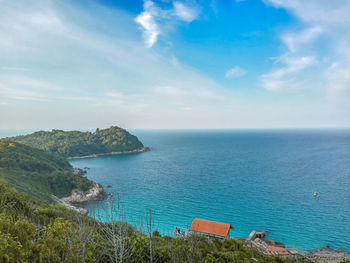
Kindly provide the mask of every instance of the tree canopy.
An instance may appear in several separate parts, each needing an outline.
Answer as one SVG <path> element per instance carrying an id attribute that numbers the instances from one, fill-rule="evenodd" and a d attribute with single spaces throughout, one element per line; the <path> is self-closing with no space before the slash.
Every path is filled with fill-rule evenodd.
<path id="1" fill-rule="evenodd" d="M 68 131 L 59 130 L 45 131 L 40 131 L 27 135 L 19 136 L 8 138 L 9 140 L 21 143 L 59 155 L 65 157 L 74 157 L 114 152 L 126 152 L 143 148 L 143 144 L 139 141 L 137 137 L 125 130 L 116 126 L 111 127 L 106 129 L 98 129 L 94 132 Z"/>
<path id="2" fill-rule="evenodd" d="M 8 181 L 11 185 L 30 196 L 32 196 L 42 200 L 51 201 L 51 194 L 55 195 L 59 197 L 69 196 L 72 190 L 78 188 L 83 191 L 87 191 L 92 186 L 92 182 L 85 177 L 79 175 L 73 174 L 71 165 L 66 159 L 29 146 L 3 139 L 4 140 L 0 140 L 0 176 Z"/>

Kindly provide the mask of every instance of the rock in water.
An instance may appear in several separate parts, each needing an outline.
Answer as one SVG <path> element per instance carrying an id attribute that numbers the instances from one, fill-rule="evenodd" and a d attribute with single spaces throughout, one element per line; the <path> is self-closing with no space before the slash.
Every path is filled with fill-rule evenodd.
<path id="1" fill-rule="evenodd" d="M 95 182 L 94 181 L 92 188 L 91 187 L 85 195 L 83 191 L 76 189 L 72 190 L 72 192 L 71 196 L 62 199 L 66 202 L 72 204 L 87 203 L 85 202 L 98 201 L 103 200 L 107 195 L 107 194 L 101 185 Z"/>

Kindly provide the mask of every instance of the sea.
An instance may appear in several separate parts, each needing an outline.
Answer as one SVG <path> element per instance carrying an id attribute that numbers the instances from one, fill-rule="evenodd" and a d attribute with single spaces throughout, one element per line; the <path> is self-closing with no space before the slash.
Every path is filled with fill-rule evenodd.
<path id="1" fill-rule="evenodd" d="M 109 208 L 119 211 L 123 218 L 139 229 L 146 229 L 150 214 L 152 219 L 152 230 L 157 230 L 163 235 L 173 236 L 175 226 L 187 232 L 193 219 L 198 218 L 217 221 L 231 224 L 234 228 L 231 232 L 231 237 L 246 238 L 252 230 L 268 232 L 268 238 L 305 251 L 328 246 L 350 252 L 350 129 L 310 129 L 284 129 L 267 130 L 135 130 L 131 131 L 152 151 L 137 154 L 106 156 L 97 158 L 69 160 L 74 167 L 88 168 L 87 177 L 103 185 L 110 195 L 106 200 L 85 205 L 92 216 L 104 221 L 110 220 Z"/>

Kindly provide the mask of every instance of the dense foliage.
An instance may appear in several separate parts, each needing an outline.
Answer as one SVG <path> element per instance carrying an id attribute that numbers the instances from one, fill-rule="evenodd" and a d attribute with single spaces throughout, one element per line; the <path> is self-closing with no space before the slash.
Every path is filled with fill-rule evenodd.
<path id="1" fill-rule="evenodd" d="M 273 257 L 265 257 L 252 250 L 246 250 L 240 242 L 233 240 L 210 240 L 200 235 L 190 235 L 185 238 L 162 237 L 155 231 L 147 235 L 135 230 L 117 216 L 113 223 L 101 223 L 89 217 L 79 215 L 59 205 L 51 205 L 20 194 L 8 185 L 5 181 L 0 179 L 0 262 L 120 262 L 204 262 L 208 263 L 215 262 L 294 262 L 293 260 Z"/>
<path id="2" fill-rule="evenodd" d="M 24 144 L 66 157 L 84 156 L 93 154 L 97 154 L 115 152 L 121 152 L 130 151 L 142 148 L 143 145 L 136 136 L 132 135 L 124 129 L 114 126 L 106 129 L 97 129 L 94 133 L 90 132 L 72 131 L 52 130 L 51 132 L 45 131 L 41 131 L 26 135 L 13 137 L 8 139 Z"/>
<path id="3" fill-rule="evenodd" d="M 61 157 L 53 155 L 42 150 L 37 149 L 18 143 L 7 140 L 0 140 L 0 176 L 8 181 L 11 185 L 30 196 L 32 196 L 42 200 L 51 201 L 51 195 L 53 194 L 59 197 L 68 196 L 70 195 L 72 190 L 76 188 L 86 191 L 92 186 L 92 182 L 86 178 L 72 173 L 72 168 L 68 161 Z"/>

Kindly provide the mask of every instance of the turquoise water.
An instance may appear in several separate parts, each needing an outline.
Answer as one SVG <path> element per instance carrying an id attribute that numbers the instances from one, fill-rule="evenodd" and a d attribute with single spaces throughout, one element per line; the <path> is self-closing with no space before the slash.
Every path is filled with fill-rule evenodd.
<path id="1" fill-rule="evenodd" d="M 74 167 L 91 167 L 87 176 L 105 186 L 112 185 L 108 191 L 121 197 L 121 204 L 129 221 L 138 226 L 145 218 L 148 210 L 152 208 L 155 227 L 163 234 L 172 235 L 175 226 L 185 229 L 189 227 L 194 217 L 230 223 L 236 228 L 230 233 L 235 237 L 245 237 L 253 230 L 270 230 L 269 238 L 307 250 L 321 247 L 325 245 L 350 250 L 350 130 L 248 130 L 234 131 L 133 131 L 145 145 L 151 148 L 150 152 L 135 155 L 111 156 L 70 161 Z M 108 204 L 104 202 L 85 206 L 91 211 L 100 211 L 101 207 Z M 320 194 L 316 197 L 312 196 L 314 191 Z"/>

